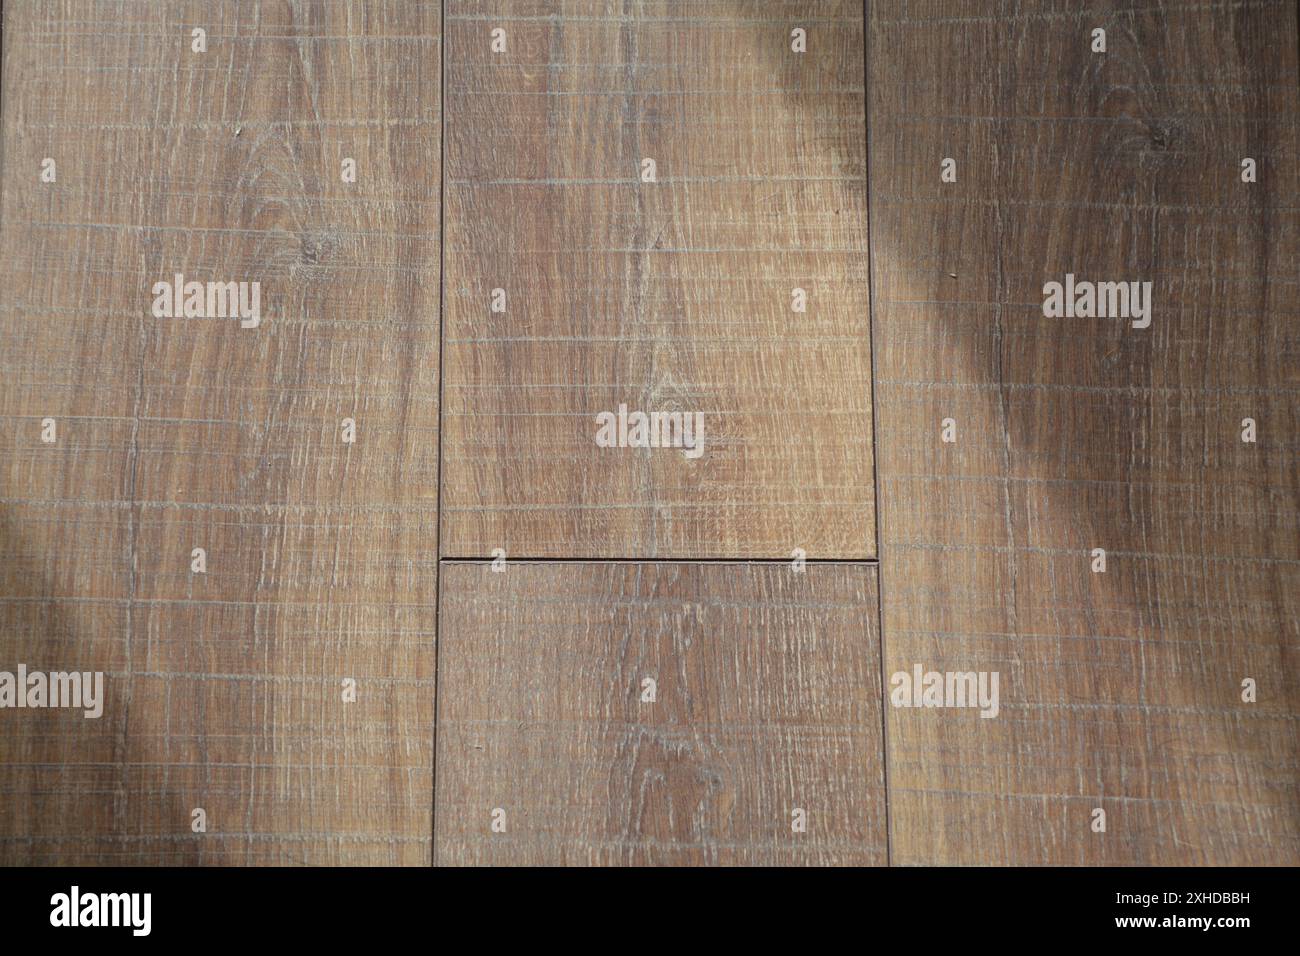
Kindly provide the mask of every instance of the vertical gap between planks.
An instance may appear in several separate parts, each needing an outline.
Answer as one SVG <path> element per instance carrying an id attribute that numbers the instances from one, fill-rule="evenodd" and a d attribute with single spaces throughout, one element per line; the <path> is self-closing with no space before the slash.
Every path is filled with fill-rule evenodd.
<path id="1" fill-rule="evenodd" d="M 881 762 L 885 812 L 886 866 L 892 866 L 892 831 L 890 817 L 888 708 L 885 643 L 885 596 L 882 525 L 883 503 L 880 479 L 879 402 L 877 365 L 876 294 L 873 281 L 875 250 L 875 234 L 871 224 L 872 189 L 871 170 L 870 67 L 871 43 L 869 0 L 863 0 L 863 76 L 867 241 L 868 327 L 871 370 L 870 381 L 870 402 L 872 425 L 872 453 L 877 600 L 876 600 L 880 687 L 881 729 Z"/>
<path id="2" fill-rule="evenodd" d="M 437 754 L 438 714 L 441 699 L 439 680 L 442 651 L 441 606 L 441 545 L 443 466 L 443 410 L 445 401 L 444 332 L 445 298 L 445 191 L 446 169 L 446 63 L 447 57 L 445 0 L 439 3 L 439 147 L 438 254 L 439 276 L 438 319 L 438 406 L 435 541 L 434 702 L 433 725 L 431 729 L 431 782 L 430 851 L 431 866 L 437 867 Z"/>

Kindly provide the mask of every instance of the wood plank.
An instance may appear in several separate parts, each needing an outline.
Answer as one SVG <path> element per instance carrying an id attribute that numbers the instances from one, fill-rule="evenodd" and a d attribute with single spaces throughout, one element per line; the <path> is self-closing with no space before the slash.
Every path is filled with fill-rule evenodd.
<path id="1" fill-rule="evenodd" d="M 816 564 L 797 574 L 785 563 L 509 563 L 497 574 L 485 563 L 445 563 L 441 605 L 436 828 L 439 864 L 746 864 L 883 864 L 886 856 L 875 569 L 870 565 Z M 807 832 L 791 832 L 795 808 L 806 810 Z M 654 702 L 642 701 L 645 677 L 656 681 Z M 504 811 L 504 832 L 492 831 L 495 810 Z"/>
<path id="2" fill-rule="evenodd" d="M 872 6 L 869 30 L 872 221 L 886 676 L 913 668 L 1000 672 L 1000 716 L 986 720 L 969 711 L 892 708 L 887 716 L 893 859 L 898 864 L 1225 864 L 1300 863 L 1300 681 L 1300 471 L 1297 467 L 1300 379 L 1300 205 L 1295 3 L 1172 2 L 1159 4 L 923 0 Z M 1140 330 L 1123 318 L 1045 318 L 1043 285 L 1069 273 L 1086 280 L 1153 282 L 1152 325 Z M 1258 183 L 1241 182 L 1241 158 L 1257 160 Z M 942 158 L 957 159 L 957 182 L 940 182 Z M 1241 442 L 1241 421 L 1257 420 L 1258 443 Z M 1090 51 L 1091 30 L 1106 29 L 1107 52 Z M 1106 572 L 1092 573 L 1092 548 L 1107 549 Z M 1258 702 L 1243 703 L 1241 681 L 1258 681 Z M 941 441 L 942 419 L 955 419 L 957 442 Z M 1094 807 L 1107 811 L 1107 831 L 1092 832 Z"/>
<path id="3" fill-rule="evenodd" d="M 393 2 L 5 4 L 0 339 L 0 669 L 105 671 L 104 716 L 94 720 L 66 710 L 0 710 L 0 862 L 16 864 L 149 863 L 429 863 L 431 810 L 438 363 L 439 8 Z M 178 272 L 195 281 L 260 281 L 262 322 L 254 329 L 229 318 L 154 318 L 152 285 Z M 206 548 L 207 573 L 191 572 L 192 548 Z M 57 420 L 57 442 L 41 442 L 42 419 Z M 42 158 L 56 160 L 56 182 L 40 182 Z M 207 833 L 191 832 L 192 809 L 206 810 Z M 206 53 L 191 50 L 192 28 L 206 28 Z M 357 160 L 357 182 L 342 182 L 343 158 Z M 342 419 L 356 420 L 356 444 L 342 442 Z M 343 702 L 343 679 L 356 679 L 357 702 Z"/>
<path id="4" fill-rule="evenodd" d="M 787 557 L 799 546 L 811 557 L 864 558 L 874 553 L 866 231 L 862 11 L 858 2 L 736 4 L 727 0 L 649 0 L 631 7 L 613 0 L 450 0 L 447 5 L 447 136 L 443 552 L 447 556 L 482 556 L 499 547 L 519 557 L 727 558 Z M 703 453 L 692 461 L 675 448 L 598 447 L 596 416 L 624 405 L 632 411 L 703 413 Z M 807 53 L 792 52 L 791 30 L 807 30 Z M 792 312 L 794 287 L 808 292 L 807 312 Z M 645 157 L 656 162 L 656 183 L 639 181 Z M 492 30 L 505 30 L 505 51 L 492 53 Z M 505 312 L 491 311 L 494 289 L 505 292 Z"/>

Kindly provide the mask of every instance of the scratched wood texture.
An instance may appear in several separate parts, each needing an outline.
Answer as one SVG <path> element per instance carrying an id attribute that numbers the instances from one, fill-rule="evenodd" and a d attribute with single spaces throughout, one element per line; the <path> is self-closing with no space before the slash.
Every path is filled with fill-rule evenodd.
<path id="1" fill-rule="evenodd" d="M 859 2 L 620 0 L 448 0 L 446 7 L 446 112 L 443 552 L 446 556 L 482 556 L 500 547 L 517 556 L 659 558 L 787 557 L 799 546 L 811 557 L 864 558 L 874 554 L 866 215 L 862 8 Z M 594 417 L 623 403 L 633 410 L 705 412 L 705 452 L 694 461 L 673 450 L 598 447 Z M 809 53 L 791 52 L 791 29 L 807 29 Z M 640 182 L 642 158 L 656 160 L 658 182 Z M 807 313 L 792 312 L 792 288 L 808 292 Z M 507 293 L 504 314 L 489 310 L 493 289 Z M 491 30 L 505 30 L 506 51 L 491 52 Z"/>
<path id="2" fill-rule="evenodd" d="M 999 670 L 1002 715 L 891 709 L 887 719 L 893 862 L 901 864 L 1296 864 L 1299 860 L 1300 469 L 1296 468 L 1300 374 L 1296 6 L 1292 1 L 1105 3 L 920 0 L 871 4 L 869 28 L 872 232 L 886 675 L 919 662 L 937 670 Z M 1088 280 L 1152 280 L 1155 312 L 1148 330 L 1119 319 L 1044 319 L 1042 285 L 1069 272 Z M 1240 181 L 1241 158 L 1258 160 L 1259 182 Z M 957 183 L 940 183 L 941 158 L 957 159 Z M 1107 29 L 1107 53 L 1089 52 L 1092 28 Z M 1091 574 L 1089 551 L 1108 550 L 1107 572 Z M 1244 417 L 1258 421 L 1258 444 L 1239 440 Z M 941 419 L 956 419 L 957 443 L 940 442 Z M 1240 700 L 1244 677 L 1258 681 L 1258 703 Z M 1108 812 L 1105 834 L 1089 829 L 1094 807 Z"/>
<path id="3" fill-rule="evenodd" d="M 448 562 L 443 568 L 437 749 L 436 859 L 439 864 L 823 865 L 886 862 L 875 568 L 865 564 L 814 564 L 800 575 L 784 564 L 567 562 L 509 564 L 497 573 L 486 563 Z M 807 811 L 807 832 L 791 832 L 796 807 Z M 641 702 L 644 677 L 656 680 L 654 703 Z M 492 814 L 505 810 L 505 832 L 492 832 Z"/>
<path id="4" fill-rule="evenodd" d="M 94 721 L 68 711 L 0 711 L 0 863 L 428 863 L 431 853 L 438 356 L 439 6 L 400 2 L 4 3 L 3 231 L 0 273 L 0 666 L 107 671 L 105 715 Z M 231 319 L 153 319 L 151 283 L 179 272 L 191 279 L 261 281 L 263 325 L 246 331 Z M 190 573 L 191 548 L 207 548 L 207 574 Z M 190 29 L 206 28 L 208 52 L 191 53 Z M 42 158 L 57 160 L 57 182 L 39 183 Z M 57 419 L 57 443 L 41 444 L 40 421 Z M 357 159 L 358 182 L 341 183 L 342 158 Z M 191 833 L 192 809 L 206 810 L 208 833 Z M 356 444 L 342 444 L 340 421 L 356 419 Z M 357 702 L 342 703 L 343 678 L 357 680 Z"/>

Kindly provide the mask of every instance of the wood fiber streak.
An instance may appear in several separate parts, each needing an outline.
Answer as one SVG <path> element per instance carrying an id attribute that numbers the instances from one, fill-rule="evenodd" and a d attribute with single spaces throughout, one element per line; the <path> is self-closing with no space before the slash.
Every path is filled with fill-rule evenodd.
<path id="1" fill-rule="evenodd" d="M 520 557 L 727 558 L 786 557 L 799 546 L 811 557 L 862 558 L 874 555 L 865 167 L 862 10 L 859 2 L 637 1 L 449 0 L 447 7 L 446 235 L 443 555 L 486 555 L 499 546 Z M 595 442 L 597 413 L 630 410 L 704 412 L 705 454 L 690 461 L 677 449 L 600 448 Z M 809 53 L 791 53 L 790 30 L 807 29 Z M 642 158 L 656 160 L 658 183 L 640 182 Z M 808 291 L 807 313 L 792 312 L 792 288 Z M 491 53 L 490 32 L 505 29 L 507 51 Z M 506 313 L 490 312 L 491 292 L 506 290 Z"/>
<path id="2" fill-rule="evenodd" d="M 439 864 L 790 864 L 884 864 L 886 856 L 875 569 L 868 565 L 817 564 L 798 575 L 783 564 L 566 563 L 514 564 L 495 574 L 487 564 L 453 562 L 443 567 L 436 830 Z M 791 832 L 793 809 L 807 811 L 807 833 Z M 655 702 L 642 703 L 642 679 L 657 680 Z M 505 810 L 506 832 L 491 832 L 492 812 Z"/>
<path id="3" fill-rule="evenodd" d="M 1001 672 L 1001 714 L 891 708 L 887 718 L 893 861 L 904 864 L 1295 864 L 1300 862 L 1300 674 L 1300 471 L 1297 467 L 1300 381 L 1300 230 L 1296 8 L 1292 1 L 1104 3 L 935 1 L 872 4 L 869 34 L 873 270 L 886 669 L 985 670 Z M 1042 284 L 1070 272 L 1081 279 L 1153 281 L 1153 324 L 1141 331 L 1124 319 L 1045 319 Z M 1258 160 L 1259 183 L 1240 181 L 1241 158 Z M 958 182 L 940 183 L 941 158 L 957 159 Z M 1107 29 L 1108 53 L 1089 52 L 1094 27 Z M 1258 444 L 1239 440 L 1244 417 L 1258 421 Z M 1107 572 L 1091 573 L 1091 548 L 1108 551 Z M 940 442 L 941 419 L 956 419 L 958 442 Z M 1258 681 L 1258 703 L 1241 702 L 1241 680 Z M 1106 833 L 1089 829 L 1094 807 L 1107 810 Z"/>
<path id="4" fill-rule="evenodd" d="M 439 10 L 436 5 L 393 2 L 4 3 L 3 256 L 0 261 L 0 669 L 106 671 L 106 712 L 96 721 L 67 710 L 0 710 L 0 862 L 8 864 L 426 863 L 430 862 L 438 375 Z M 262 327 L 242 330 L 235 319 L 154 319 L 151 284 L 177 273 L 195 280 L 261 281 Z M 207 574 L 190 573 L 193 547 L 207 549 Z M 57 183 L 39 183 L 40 161 L 57 160 Z M 44 417 L 57 418 L 57 444 L 39 441 Z M 207 53 L 190 51 L 190 29 L 207 29 Z M 358 182 L 341 183 L 342 158 L 357 159 Z M 206 810 L 208 833 L 191 833 L 191 810 Z M 341 442 L 341 419 L 357 420 L 356 444 Z M 343 678 L 357 680 L 357 702 L 342 703 Z"/>

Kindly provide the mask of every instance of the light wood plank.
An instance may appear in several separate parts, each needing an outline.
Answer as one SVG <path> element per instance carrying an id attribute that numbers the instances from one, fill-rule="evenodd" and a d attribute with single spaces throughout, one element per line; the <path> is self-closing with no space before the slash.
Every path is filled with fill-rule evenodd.
<path id="1" fill-rule="evenodd" d="M 3 255 L 0 259 L 0 447 L 0 668 L 104 670 L 107 680 L 104 716 L 94 721 L 68 711 L 0 711 L 0 861 L 7 863 L 429 863 L 431 846 L 438 360 L 439 9 L 396 1 L 375 3 L 5 3 Z M 262 325 L 243 330 L 235 319 L 154 319 L 151 284 L 179 272 L 196 281 L 260 281 Z M 38 181 L 43 157 L 57 160 L 57 182 Z M 193 547 L 207 549 L 207 573 L 191 573 Z M 57 419 L 57 443 L 40 442 L 43 418 Z M 207 29 L 207 52 L 191 51 L 191 28 Z M 207 833 L 191 833 L 192 809 L 207 811 Z M 345 156 L 358 162 L 357 182 L 341 181 Z M 356 444 L 342 442 L 342 419 L 356 420 Z M 342 701 L 343 679 L 357 680 L 357 702 Z"/>
<path id="2" fill-rule="evenodd" d="M 447 4 L 447 106 L 444 556 L 484 556 L 499 547 L 518 557 L 786 557 L 800 547 L 811 557 L 860 558 L 874 554 L 865 207 L 865 147 L 861 4 L 654 0 L 645 3 L 453 0 Z M 703 413 L 704 453 L 693 461 L 676 449 L 598 447 L 596 416 L 624 405 L 631 411 Z M 790 32 L 808 30 L 808 53 L 792 53 Z M 656 162 L 657 183 L 640 182 L 642 159 Z M 791 311 L 796 286 L 809 295 L 806 313 Z M 493 29 L 505 30 L 505 51 L 491 52 Z M 495 288 L 505 292 L 505 313 L 490 311 Z"/>

